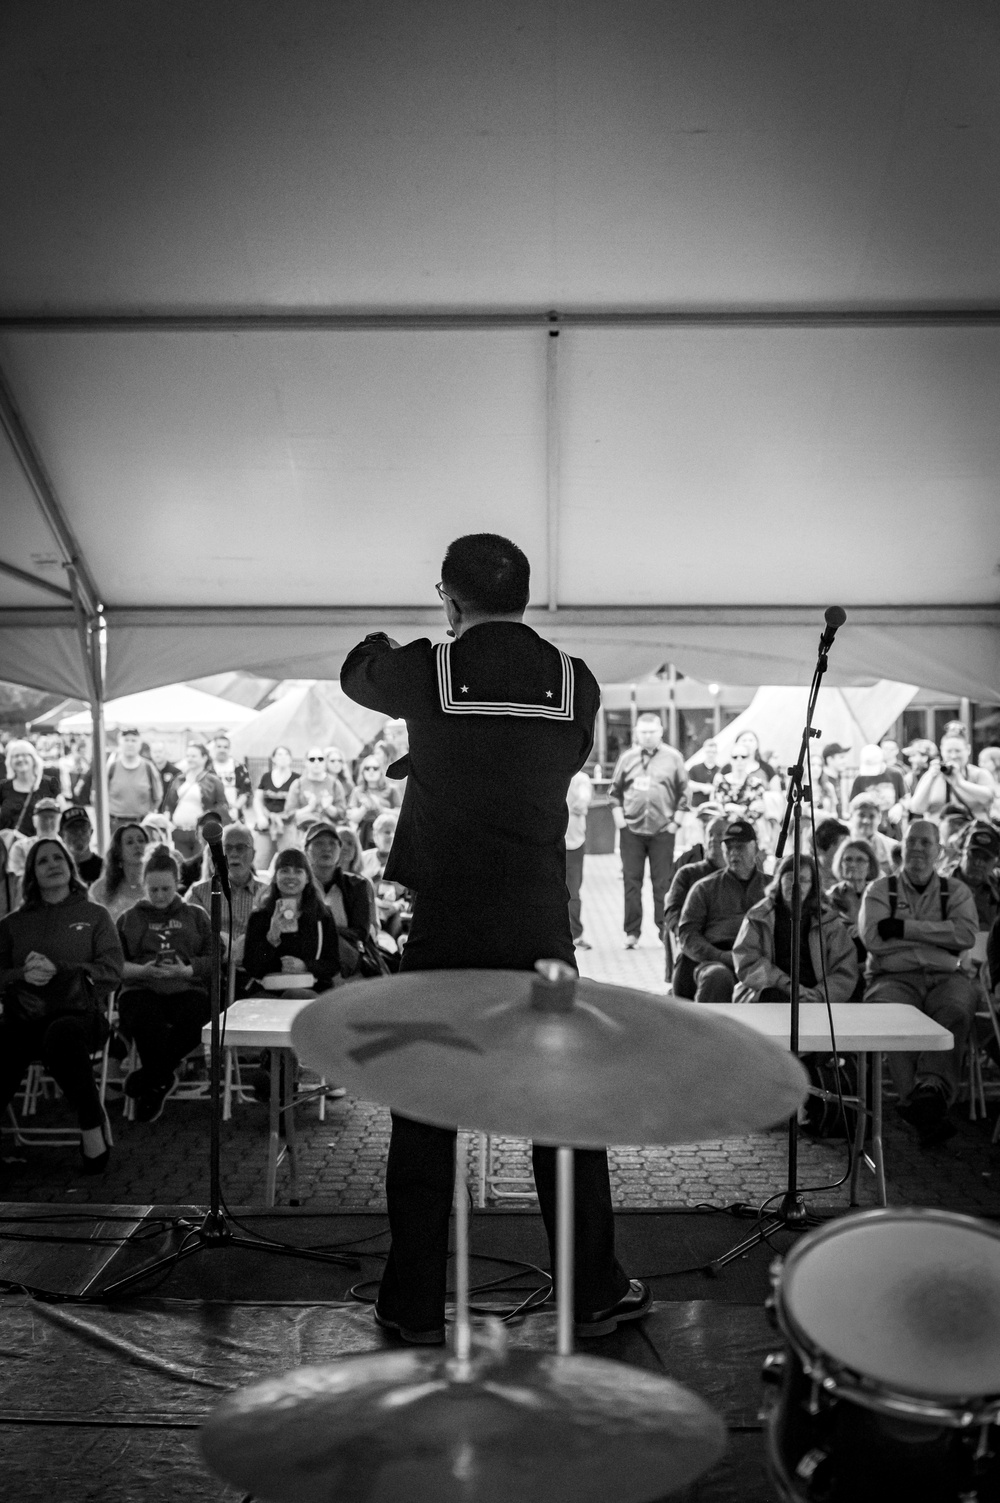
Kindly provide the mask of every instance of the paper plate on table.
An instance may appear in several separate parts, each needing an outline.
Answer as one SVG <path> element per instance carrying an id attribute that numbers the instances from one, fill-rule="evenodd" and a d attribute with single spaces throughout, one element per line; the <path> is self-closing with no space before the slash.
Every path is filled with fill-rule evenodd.
<path id="1" fill-rule="evenodd" d="M 310 973 L 275 973 L 262 977 L 262 985 L 266 991 L 279 992 L 290 990 L 312 989 L 316 984 L 316 978 Z"/>

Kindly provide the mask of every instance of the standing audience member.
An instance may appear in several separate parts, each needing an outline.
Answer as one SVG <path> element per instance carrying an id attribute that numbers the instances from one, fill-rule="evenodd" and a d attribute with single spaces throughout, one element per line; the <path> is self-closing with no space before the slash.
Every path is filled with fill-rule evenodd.
<path id="1" fill-rule="evenodd" d="M 175 829 L 194 830 L 202 814 L 215 814 L 224 826 L 232 822 L 223 782 L 216 774 L 207 746 L 203 743 L 192 740 L 187 744 L 183 774 L 171 786 L 164 807 Z"/>
<path id="2" fill-rule="evenodd" d="M 330 989 L 342 972 L 336 925 L 317 888 L 304 852 L 291 848 L 276 856 L 272 882 L 260 905 L 249 917 L 244 953 L 244 968 L 251 979 L 258 981 L 269 975 L 312 975 L 316 992 Z M 294 995 L 301 997 L 303 990 L 298 988 Z"/>
<path id="3" fill-rule="evenodd" d="M 1000 747 L 991 745 L 982 749 L 977 759 L 978 767 L 987 773 L 992 779 L 996 790 L 993 802 L 988 812 L 988 818 L 995 824 L 1000 825 Z"/>
<path id="4" fill-rule="evenodd" d="M 875 852 L 866 841 L 849 839 L 839 847 L 834 863 L 835 884 L 828 893 L 830 905 L 840 917 L 855 948 L 859 967 L 858 981 L 852 1000 L 862 1000 L 865 987 L 864 969 L 867 959 L 867 951 L 860 936 L 858 925 L 862 897 L 868 885 L 881 874 Z"/>
<path id="5" fill-rule="evenodd" d="M 863 896 L 859 920 L 860 936 L 868 952 L 866 1002 L 901 1002 L 918 1008 L 954 1034 L 953 1050 L 912 1054 L 895 1051 L 888 1055 L 889 1065 L 900 1099 L 899 1115 L 918 1131 L 921 1146 L 929 1147 L 947 1140 L 956 1130 L 947 1117 L 948 1108 L 958 1097 L 963 1054 L 968 1044 L 976 1006 L 974 982 L 962 969 L 961 953 L 974 945 L 977 929 L 976 903 L 965 884 L 954 878 L 940 878 L 934 869 L 939 852 L 938 828 L 929 820 L 913 820 L 903 842 L 903 871 L 873 880 Z"/>
<path id="6" fill-rule="evenodd" d="M 9 847 L 7 841 L 0 836 L 0 919 L 18 907 L 21 901 L 22 885 L 21 877 L 10 870 L 9 857 Z"/>
<path id="7" fill-rule="evenodd" d="M 142 1065 L 125 1079 L 125 1093 L 135 1100 L 135 1121 L 152 1122 L 160 1116 L 184 1057 L 201 1043 L 201 1030 L 210 1017 L 208 985 L 211 967 L 211 925 L 203 909 L 182 901 L 178 891 L 178 859 L 164 844 L 149 848 L 143 867 L 145 897 L 119 917 L 118 928 L 125 960 L 124 985 L 118 1004 L 121 1033 L 136 1044 Z"/>
<path id="8" fill-rule="evenodd" d="M 222 900 L 223 938 L 237 971 L 237 987 L 246 979 L 242 975 L 245 939 L 250 916 L 269 891 L 269 884 L 254 874 L 254 842 L 252 833 L 243 824 L 235 823 L 226 827 L 222 839 L 223 851 L 227 862 L 231 893 L 231 905 Z M 212 881 L 210 877 L 192 884 L 185 894 L 186 902 L 199 906 L 210 918 Z"/>
<path id="9" fill-rule="evenodd" d="M 734 820 L 727 824 L 722 834 L 724 868 L 696 882 L 689 891 L 680 916 L 678 934 L 683 951 L 693 964 L 694 1000 L 707 1003 L 732 1001 L 735 983 L 735 966 L 732 949 L 747 911 L 765 897 L 766 885 L 758 865 L 758 848 L 755 829 L 747 820 Z"/>
<path id="10" fill-rule="evenodd" d="M 587 773 L 581 769 L 571 779 L 567 795 L 568 819 L 565 839 L 566 851 L 566 883 L 569 896 L 569 916 L 571 933 L 575 948 L 589 951 L 591 946 L 584 936 L 581 893 L 583 877 L 588 809 L 592 801 L 593 785 Z"/>
<path id="11" fill-rule="evenodd" d="M 92 801 L 92 768 L 88 748 L 82 738 L 76 738 L 63 768 L 63 788 L 64 796 L 70 805 L 88 806 Z"/>
<path id="12" fill-rule="evenodd" d="M 663 742 L 663 725 L 658 715 L 646 712 L 637 718 L 634 744 L 620 756 L 608 792 L 615 823 L 620 833 L 620 850 L 623 874 L 625 947 L 630 950 L 638 945 L 643 922 L 642 887 L 648 860 L 653 892 L 654 921 L 658 931 L 662 930 L 664 902 L 672 871 L 675 836 L 686 804 L 687 772 L 679 752 Z"/>
<path id="13" fill-rule="evenodd" d="M 940 754 L 932 758 L 926 771 L 917 783 L 909 799 L 909 807 L 912 815 L 939 816 L 946 803 L 954 803 L 966 808 L 971 818 L 987 818 L 996 795 L 996 787 L 990 774 L 983 768 L 970 765 L 971 750 L 962 722 L 951 722 L 946 728 L 940 744 Z"/>
<path id="14" fill-rule="evenodd" d="M 103 873 L 90 887 L 90 899 L 104 906 L 115 920 L 145 896 L 142 874 L 143 863 L 147 847 L 146 831 L 137 823 L 118 825 L 111 838 Z"/>
<path id="15" fill-rule="evenodd" d="M 363 850 L 370 849 L 373 843 L 373 829 L 376 820 L 381 814 L 397 810 L 402 800 L 402 793 L 398 785 L 389 781 L 385 774 L 385 765 L 375 752 L 362 759 L 359 771 L 360 780 L 349 797 L 345 818 L 357 829 L 358 838 Z"/>
<path id="16" fill-rule="evenodd" d="M 729 821 L 720 812 L 704 822 L 704 838 L 702 859 L 681 864 L 676 871 L 665 901 L 664 916 L 664 942 L 666 949 L 666 979 L 670 981 L 674 995 L 686 999 L 693 999 L 695 995 L 695 962 L 680 947 L 678 928 L 683 907 L 689 892 L 696 882 L 723 869 L 724 863 L 722 838 Z M 702 810 L 715 806 L 703 805 Z"/>
<path id="17" fill-rule="evenodd" d="M 720 772 L 717 741 L 710 739 L 704 742 L 697 759 L 688 768 L 688 794 L 690 805 L 694 810 L 712 799 L 715 776 Z"/>
<path id="18" fill-rule="evenodd" d="M 730 762 L 723 767 L 715 786 L 715 799 L 721 803 L 730 819 L 744 819 L 754 825 L 759 843 L 766 849 L 770 847 L 773 821 L 769 813 L 767 795 L 776 779 L 774 768 L 760 756 L 759 742 L 755 732 L 747 730 L 739 736 L 734 746 Z"/>
<path id="19" fill-rule="evenodd" d="M 908 795 L 912 793 L 929 766 L 931 761 L 938 753 L 934 742 L 926 739 L 918 738 L 908 745 L 901 754 L 904 761 L 907 765 L 907 769 L 904 773 L 904 780 Z"/>
<path id="20" fill-rule="evenodd" d="M 815 828 L 814 849 L 818 869 L 821 892 L 826 893 L 836 880 L 834 872 L 834 863 L 837 851 L 850 834 L 848 827 L 835 818 L 829 817 L 818 821 Z"/>
<path id="21" fill-rule="evenodd" d="M 162 739 L 152 739 L 149 744 L 150 758 L 160 777 L 163 790 L 163 794 L 157 812 L 162 812 L 171 787 L 176 780 L 182 776 L 180 767 L 171 761 L 167 755 L 165 744 Z"/>
<path id="22" fill-rule="evenodd" d="M 882 813 L 882 827 L 885 833 L 897 839 L 905 809 L 906 788 L 903 774 L 898 768 L 887 766 L 881 746 L 870 744 L 863 747 L 860 754 L 859 771 L 851 784 L 849 797 L 852 801 L 858 794 L 866 793 L 877 799 Z"/>
<path id="23" fill-rule="evenodd" d="M 5 749 L 6 778 L 0 784 L 0 829 L 9 829 L 26 838 L 30 838 L 33 832 L 32 815 L 36 801 L 41 798 L 58 798 L 60 791 L 59 777 L 45 774 L 42 761 L 31 742 L 23 739 L 9 741 Z"/>
<path id="24" fill-rule="evenodd" d="M 89 886 L 95 883 L 102 875 L 104 863 L 102 859 L 92 848 L 93 829 L 87 809 L 80 806 L 71 806 L 63 812 L 59 821 L 59 833 L 69 850 L 81 879 Z"/>
<path id="25" fill-rule="evenodd" d="M 783 1002 L 791 997 L 792 900 L 794 885 L 794 854 L 784 855 L 762 899 L 746 914 L 732 950 L 738 980 L 733 996 L 734 1003 Z M 857 987 L 858 973 L 856 951 L 839 916 L 825 905 L 814 861 L 806 855 L 800 859 L 799 888 L 802 898 L 798 974 L 800 1001 L 804 1003 L 828 1001 L 832 1004 L 849 1000 Z"/>
<path id="26" fill-rule="evenodd" d="M 159 810 L 163 797 L 163 784 L 153 762 L 140 753 L 141 738 L 138 728 L 126 728 L 119 733 L 118 748 L 109 759 L 107 769 L 108 791 L 108 808 L 112 833 L 121 825 L 127 823 L 139 823 L 146 814 Z"/>
<path id="27" fill-rule="evenodd" d="M 252 799 L 253 786 L 246 760 L 237 761 L 232 755 L 229 733 L 220 729 L 213 738 L 209 749 L 215 773 L 223 784 L 230 814 L 233 819 L 242 819 Z"/>
<path id="28" fill-rule="evenodd" d="M 58 799 L 53 797 L 38 798 L 34 805 L 32 818 L 34 827 L 32 839 L 55 836 L 58 834 L 60 814 L 60 803 Z"/>
<path id="29" fill-rule="evenodd" d="M 268 769 L 261 777 L 253 799 L 258 865 L 261 869 L 268 869 L 276 853 L 287 846 L 290 814 L 287 808 L 289 795 L 296 781 L 291 750 L 284 746 L 276 746 L 270 755 Z"/>
<path id="30" fill-rule="evenodd" d="M 89 1174 L 101 1173 L 110 1161 L 104 1111 L 95 1081 L 91 1055 L 108 1038 L 104 999 L 121 981 L 123 965 L 122 951 L 113 922 L 105 909 L 89 900 L 67 850 L 58 839 L 42 839 L 32 846 L 27 858 L 22 906 L 0 920 L 0 994 L 4 1005 L 0 1024 L 0 1114 L 10 1104 L 28 1063 L 40 1058 L 77 1115 L 81 1133 L 82 1169 Z"/>
<path id="31" fill-rule="evenodd" d="M 339 787 L 335 800 L 336 807 L 344 811 L 339 817 L 341 823 L 346 816 L 346 808 L 353 784 L 345 756 L 338 747 L 331 745 L 324 749 L 327 772 L 335 781 Z"/>
<path id="32" fill-rule="evenodd" d="M 293 826 L 301 837 L 312 823 L 323 822 L 336 824 L 345 818 L 345 806 L 337 801 L 341 792 L 339 783 L 327 770 L 326 756 L 322 748 L 314 746 L 307 752 L 305 772 L 293 782 L 288 794 L 285 812 L 291 819 Z"/>
<path id="33" fill-rule="evenodd" d="M 845 804 L 843 789 L 845 763 L 850 750 L 835 741 L 823 746 L 821 754 L 822 771 L 814 787 L 814 801 L 817 808 L 839 819 L 844 814 Z"/>

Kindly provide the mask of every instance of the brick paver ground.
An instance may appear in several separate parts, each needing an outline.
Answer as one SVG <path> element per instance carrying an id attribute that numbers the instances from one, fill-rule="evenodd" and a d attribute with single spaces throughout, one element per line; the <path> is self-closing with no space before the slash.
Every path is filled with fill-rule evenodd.
<path id="1" fill-rule="evenodd" d="M 1 1195 L 8 1201 L 155 1203 L 204 1203 L 208 1197 L 208 1109 L 206 1103 L 170 1101 L 160 1122 L 144 1126 L 125 1123 L 112 1107 L 116 1142 L 108 1172 L 97 1180 L 80 1177 L 74 1150 L 42 1148 L 15 1151 L 4 1137 L 5 1171 Z M 784 1188 L 786 1177 L 786 1134 L 782 1131 L 670 1148 L 626 1147 L 610 1151 L 615 1202 L 622 1207 L 658 1207 L 760 1200 Z M 300 1202 L 314 1208 L 383 1208 L 382 1175 L 388 1132 L 388 1112 L 371 1104 L 348 1099 L 329 1104 L 325 1123 L 318 1122 L 314 1106 L 299 1110 Z M 998 1104 L 991 1102 L 989 1123 L 969 1123 L 963 1109 L 960 1134 L 945 1147 L 923 1153 L 886 1106 L 886 1145 L 890 1203 L 932 1205 L 1000 1214 L 1000 1160 L 989 1139 Z M 578 953 L 583 976 L 665 993 L 663 950 L 652 925 L 648 884 L 646 922 L 638 949 L 623 949 L 621 875 L 617 856 L 587 857 L 583 893 L 584 929 L 594 948 Z M 222 1131 L 223 1191 L 230 1206 L 262 1203 L 267 1131 L 266 1107 L 240 1105 Z M 799 1185 L 820 1187 L 808 1197 L 817 1205 L 846 1205 L 846 1190 L 827 1188 L 845 1172 L 846 1152 L 842 1143 L 801 1140 Z M 498 1172 L 528 1175 L 527 1146 L 502 1139 L 496 1146 Z M 872 1177 L 865 1174 L 861 1193 L 866 1203 L 875 1203 Z M 278 1204 L 287 1204 L 287 1177 L 280 1171 Z M 56 1104 L 43 1120 L 55 1120 L 62 1108 Z"/>

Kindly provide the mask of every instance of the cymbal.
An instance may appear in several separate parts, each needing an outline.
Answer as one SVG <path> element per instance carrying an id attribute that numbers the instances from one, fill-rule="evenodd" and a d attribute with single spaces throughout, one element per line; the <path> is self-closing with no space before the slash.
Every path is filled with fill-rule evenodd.
<path id="1" fill-rule="evenodd" d="M 787 1119 L 804 1099 L 808 1082 L 802 1066 L 788 1051 L 736 1021 L 705 1012 L 695 1004 L 582 979 L 557 962 L 538 963 L 553 970 L 555 981 L 528 971 L 452 970 L 408 973 L 340 988 L 308 1004 L 293 1020 L 292 1041 L 298 1057 L 364 1099 L 383 1103 L 407 1116 L 436 1125 L 465 1127 L 565 1146 L 694 1142 L 742 1134 Z"/>
<path id="2" fill-rule="evenodd" d="M 301 1368 L 230 1395 L 216 1407 L 199 1437 L 203 1455 L 213 1472 L 267 1503 L 557 1503 L 587 1503 L 588 1499 L 640 1503 L 683 1487 L 715 1462 L 725 1448 L 725 1424 L 699 1397 L 667 1378 L 604 1359 L 530 1352 L 475 1352 L 469 1364 L 438 1352 L 402 1350 L 344 1358 L 331 1365 Z"/>

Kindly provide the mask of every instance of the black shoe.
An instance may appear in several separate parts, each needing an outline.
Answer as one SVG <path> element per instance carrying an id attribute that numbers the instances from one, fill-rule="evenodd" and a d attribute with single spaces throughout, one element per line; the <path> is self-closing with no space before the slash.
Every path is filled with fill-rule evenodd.
<path id="1" fill-rule="evenodd" d="M 133 1099 L 137 1099 L 149 1089 L 151 1083 L 148 1074 L 143 1068 L 139 1067 L 128 1074 L 123 1085 L 125 1095 Z"/>
<path id="2" fill-rule="evenodd" d="M 158 1120 L 162 1114 L 166 1100 L 176 1084 L 178 1076 L 175 1071 L 167 1082 L 153 1085 L 143 1092 L 136 1100 L 134 1120 L 140 1123 L 150 1123 Z"/>
<path id="3" fill-rule="evenodd" d="M 250 1086 L 256 1100 L 263 1104 L 269 1104 L 271 1097 L 271 1075 L 268 1069 L 259 1068 L 252 1073 L 250 1080 Z"/>
<path id="4" fill-rule="evenodd" d="M 578 1317 L 575 1322 L 575 1336 L 584 1339 L 612 1334 L 620 1323 L 644 1318 L 652 1309 L 653 1299 L 651 1290 L 641 1281 L 632 1279 L 627 1294 L 613 1306 L 584 1317 Z"/>
<path id="5" fill-rule="evenodd" d="M 90 1156 L 84 1153 L 82 1139 L 79 1146 L 81 1163 L 79 1171 L 86 1175 L 93 1176 L 102 1174 L 106 1171 L 110 1158 L 110 1144 L 108 1140 L 108 1132 L 102 1124 L 102 1133 L 106 1145 L 104 1150 L 101 1154 Z"/>
<path id="6" fill-rule="evenodd" d="M 947 1105 L 943 1093 L 935 1086 L 928 1084 L 917 1085 L 911 1093 L 908 1101 L 897 1108 L 898 1115 L 907 1123 L 917 1129 L 921 1139 L 938 1131 L 947 1118 Z"/>
<path id="7" fill-rule="evenodd" d="M 440 1346 L 445 1344 L 445 1330 L 443 1326 L 426 1330 L 419 1330 L 402 1325 L 381 1315 L 376 1307 L 374 1311 L 375 1323 L 381 1328 L 395 1335 L 408 1344 L 426 1346 Z"/>

